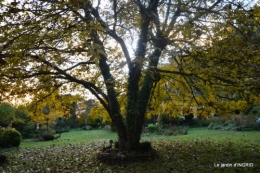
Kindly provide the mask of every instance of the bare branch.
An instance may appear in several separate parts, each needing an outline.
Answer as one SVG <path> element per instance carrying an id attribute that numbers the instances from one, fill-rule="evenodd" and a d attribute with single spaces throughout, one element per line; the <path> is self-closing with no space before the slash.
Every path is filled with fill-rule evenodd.
<path id="1" fill-rule="evenodd" d="M 170 5 L 167 6 L 166 16 L 164 21 L 164 25 L 162 30 L 164 31 L 167 25 L 170 12 Z M 169 0 L 169 4 L 171 4 L 171 0 Z"/>
<path id="2" fill-rule="evenodd" d="M 99 93 L 105 100 L 108 100 L 107 95 L 100 90 L 102 89 L 100 89 L 93 84 L 89 82 L 82 80 L 80 80 L 72 76 L 65 71 L 61 69 L 55 65 L 46 60 L 41 58 L 38 56 L 34 56 L 34 58 L 39 60 L 50 67 L 51 67 L 57 71 L 58 73 L 63 75 L 65 77 L 59 77 L 61 78 L 69 80 L 69 81 L 77 83 L 82 85 L 86 88 L 93 94 L 96 96 L 98 96 Z"/>
<path id="3" fill-rule="evenodd" d="M 122 38 L 117 35 L 116 32 L 108 28 L 107 24 L 103 21 L 99 15 L 98 11 L 95 9 L 93 7 L 91 12 L 94 17 L 98 20 L 101 25 L 109 35 L 115 39 L 120 45 L 123 51 L 127 61 L 129 63 L 131 62 L 130 55 L 129 53 L 126 45 Z"/>
<path id="4" fill-rule="evenodd" d="M 114 0 L 113 3 L 114 17 L 113 31 L 115 32 L 117 21 L 117 9 L 116 11 L 117 7 L 117 0 Z"/>

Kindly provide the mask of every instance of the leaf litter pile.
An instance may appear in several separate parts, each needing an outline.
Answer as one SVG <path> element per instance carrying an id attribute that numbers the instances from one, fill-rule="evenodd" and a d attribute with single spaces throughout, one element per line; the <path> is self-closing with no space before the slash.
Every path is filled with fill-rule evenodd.
<path id="1" fill-rule="evenodd" d="M 159 158 L 151 158 L 144 161 L 129 162 L 123 160 L 117 163 L 113 161 L 103 163 L 97 160 L 97 155 L 102 149 L 102 143 L 97 142 L 85 145 L 73 145 L 61 146 L 55 145 L 42 148 L 19 148 L 3 153 L 8 156 L 9 160 L 8 162 L 0 166 L 0 172 L 7 173 L 20 173 L 29 172 L 38 173 L 36 172 L 53 173 L 102 173 L 117 172 L 156 173 L 199 172 L 251 172 L 253 173 L 260 169 L 260 142 L 259 138 L 254 141 L 245 141 L 235 142 L 230 139 L 219 141 L 208 139 L 184 140 L 166 140 L 165 139 L 152 141 L 153 148 L 157 151 Z M 230 166 L 236 163 L 254 163 L 249 166 L 242 166 L 238 167 Z M 216 164 L 229 164 L 229 167 L 217 167 Z"/>

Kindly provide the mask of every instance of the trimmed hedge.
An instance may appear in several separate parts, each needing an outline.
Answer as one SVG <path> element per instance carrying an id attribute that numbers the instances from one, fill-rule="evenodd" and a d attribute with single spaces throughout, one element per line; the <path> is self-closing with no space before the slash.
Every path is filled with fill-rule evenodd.
<path id="1" fill-rule="evenodd" d="M 19 146 L 22 140 L 22 136 L 21 136 L 20 132 L 13 128 L 8 127 L 6 128 L 1 128 L 0 126 L 0 148 L 4 148 L 17 147 Z"/>
<path id="2" fill-rule="evenodd" d="M 41 137 L 45 140 L 43 141 L 47 141 L 54 140 L 54 135 L 50 134 L 45 134 Z"/>

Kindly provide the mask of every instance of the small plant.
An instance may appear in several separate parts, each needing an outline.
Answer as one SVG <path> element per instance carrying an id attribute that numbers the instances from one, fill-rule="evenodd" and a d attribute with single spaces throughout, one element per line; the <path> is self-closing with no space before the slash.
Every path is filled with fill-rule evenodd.
<path id="1" fill-rule="evenodd" d="M 155 132 L 157 127 L 156 126 L 155 124 L 149 124 L 147 128 L 150 133 L 151 131 L 151 133 Z"/>

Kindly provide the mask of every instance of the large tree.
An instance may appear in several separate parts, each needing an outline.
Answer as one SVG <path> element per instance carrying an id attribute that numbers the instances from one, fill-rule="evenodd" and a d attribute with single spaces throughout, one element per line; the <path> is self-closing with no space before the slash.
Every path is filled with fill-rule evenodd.
<path id="1" fill-rule="evenodd" d="M 246 6 L 238 1 L 218 0 L 207 1 L 203 0 L 110 0 L 105 1 L 95 0 L 47 0 L 9 1 L 1 0 L 0 37 L 1 89 L 1 99 L 12 96 L 24 96 L 28 94 L 36 95 L 42 90 L 50 93 L 60 88 L 63 92 L 68 91 L 72 92 L 87 90 L 97 99 L 107 112 L 117 129 L 120 147 L 121 150 L 134 150 L 138 148 L 143 124 L 149 103 L 152 99 L 153 89 L 161 77 L 160 73 L 177 74 L 183 77 L 180 81 L 184 81 L 200 80 L 205 81 L 209 80 L 208 84 L 221 81 L 228 82 L 224 76 L 219 77 L 217 72 L 209 78 L 198 76 L 198 71 L 192 75 L 192 71 L 188 73 L 184 69 L 185 61 L 179 61 L 182 56 L 190 56 L 188 66 L 197 61 L 201 66 L 194 66 L 198 69 L 203 69 L 210 56 L 195 56 L 194 50 L 208 50 L 216 39 L 226 37 L 222 30 L 228 22 L 230 28 L 236 29 L 234 22 L 244 22 L 235 19 L 236 15 L 247 15 Z M 175 58 L 176 62 L 181 63 L 178 70 L 164 70 L 159 68 L 160 63 L 168 63 L 171 58 Z M 204 86 L 188 85 L 198 90 Z M 195 97 L 193 90 L 187 88 L 183 93 L 191 92 Z M 225 73 L 229 72 L 231 68 L 223 68 Z M 123 104 L 118 100 L 123 98 Z M 204 93 L 200 92 L 199 96 Z"/>

